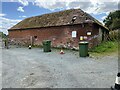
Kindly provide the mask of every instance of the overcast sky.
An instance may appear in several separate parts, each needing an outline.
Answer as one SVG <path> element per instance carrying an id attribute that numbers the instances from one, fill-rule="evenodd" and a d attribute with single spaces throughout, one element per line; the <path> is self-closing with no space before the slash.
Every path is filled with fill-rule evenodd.
<path id="1" fill-rule="evenodd" d="M 104 0 L 0 0 L 1 1 L 3 1 L 0 4 L 0 31 L 4 32 L 4 33 L 8 34 L 7 29 L 8 29 L 22 20 L 28 17 L 40 15 L 42 14 L 54 12 L 68 9 L 75 8 L 75 9 L 79 8 L 93 16 L 93 17 L 97 19 L 101 22 L 102 22 L 109 13 L 110 12 L 111 12 L 118 9 L 118 1 L 120 0 L 109 0 L 109 2 L 108 2 Z"/>

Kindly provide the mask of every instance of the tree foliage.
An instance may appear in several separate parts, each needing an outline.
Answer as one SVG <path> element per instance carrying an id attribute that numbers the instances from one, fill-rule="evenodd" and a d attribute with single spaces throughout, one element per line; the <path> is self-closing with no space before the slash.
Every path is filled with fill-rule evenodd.
<path id="1" fill-rule="evenodd" d="M 108 13 L 110 14 L 105 18 L 103 22 L 104 22 L 105 26 L 106 26 L 110 29 L 112 30 L 120 28 L 120 10 L 116 10 L 116 11 Z"/>
<path id="2" fill-rule="evenodd" d="M 2 38 L 6 38 L 8 36 L 2 32 L 0 32 L 0 37 Z"/>

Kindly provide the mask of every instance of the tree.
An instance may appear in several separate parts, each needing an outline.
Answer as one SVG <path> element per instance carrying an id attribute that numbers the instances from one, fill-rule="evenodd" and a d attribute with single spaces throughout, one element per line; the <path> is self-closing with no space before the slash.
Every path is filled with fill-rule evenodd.
<path id="1" fill-rule="evenodd" d="M 8 36 L 2 32 L 0 32 L 0 37 L 2 38 L 6 38 Z"/>
<path id="2" fill-rule="evenodd" d="M 104 22 L 105 26 L 106 26 L 110 29 L 112 30 L 120 28 L 120 10 L 116 10 L 116 11 L 108 13 L 110 14 L 105 18 L 103 22 Z"/>

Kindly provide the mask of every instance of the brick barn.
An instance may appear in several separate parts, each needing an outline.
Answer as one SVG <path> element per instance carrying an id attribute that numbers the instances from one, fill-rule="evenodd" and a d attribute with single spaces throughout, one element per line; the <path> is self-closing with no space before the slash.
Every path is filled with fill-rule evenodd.
<path id="1" fill-rule="evenodd" d="M 100 44 L 102 41 L 106 40 L 109 32 L 107 28 L 104 26 L 97 20 L 91 16 L 80 9 L 69 9 L 71 10 L 66 10 L 58 12 L 51 13 L 33 17 L 27 18 L 23 20 L 8 30 L 8 34 L 10 42 L 17 44 L 28 45 L 30 44 L 35 45 L 42 45 L 42 41 L 45 40 L 51 40 L 52 44 L 52 47 L 60 47 L 61 45 L 65 47 L 66 48 L 73 48 L 78 49 L 78 43 L 81 41 L 88 41 L 89 43 L 89 48 L 93 47 Z"/>

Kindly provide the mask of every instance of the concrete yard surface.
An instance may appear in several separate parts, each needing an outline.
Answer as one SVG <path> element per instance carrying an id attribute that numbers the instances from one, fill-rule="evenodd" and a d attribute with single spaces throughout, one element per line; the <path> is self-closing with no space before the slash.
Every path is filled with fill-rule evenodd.
<path id="1" fill-rule="evenodd" d="M 62 55 L 58 53 L 61 51 L 57 49 L 52 50 L 52 52 L 46 53 L 45 54 L 41 48 L 35 48 L 30 50 L 27 48 L 11 48 L 9 49 L 2 49 L 2 87 L 5 88 L 109 88 L 115 84 L 115 80 L 117 72 L 118 72 L 118 58 L 116 54 L 97 58 L 93 57 L 92 58 L 88 57 L 84 58 L 79 57 L 79 52 L 77 51 L 65 50 L 65 54 Z"/>

